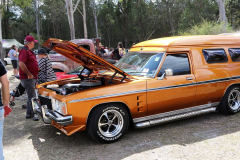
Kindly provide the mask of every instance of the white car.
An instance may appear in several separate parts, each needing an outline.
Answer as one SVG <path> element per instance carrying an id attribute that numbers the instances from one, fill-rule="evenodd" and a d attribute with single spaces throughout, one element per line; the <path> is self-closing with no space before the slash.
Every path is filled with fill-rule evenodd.
<path id="1" fill-rule="evenodd" d="M 11 65 L 12 63 L 11 64 L 11 59 L 9 58 L 4 58 L 4 62 L 3 62 L 5 66 L 7 65 Z"/>

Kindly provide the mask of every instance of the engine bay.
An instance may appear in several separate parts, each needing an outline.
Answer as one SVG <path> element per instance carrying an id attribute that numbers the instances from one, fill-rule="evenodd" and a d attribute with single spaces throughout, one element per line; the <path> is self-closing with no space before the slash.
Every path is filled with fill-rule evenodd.
<path id="1" fill-rule="evenodd" d="M 106 81 L 104 77 L 99 77 L 99 79 L 97 79 L 94 77 L 90 77 L 83 79 L 76 83 L 76 81 L 73 81 L 73 83 L 68 83 L 61 85 L 49 85 L 45 87 L 47 88 L 54 91 L 58 94 L 63 95 L 67 95 L 76 92 L 88 89 L 99 86 L 101 86 L 105 85 L 105 81 Z"/>
<path id="2" fill-rule="evenodd" d="M 55 91 L 57 94 L 62 95 L 66 95 L 80 91 L 106 85 L 118 84 L 119 83 L 126 82 L 126 76 L 120 77 L 118 76 L 118 72 L 116 72 L 112 75 L 96 74 L 92 74 L 92 70 L 88 69 L 88 72 L 85 72 L 83 73 L 84 68 L 80 74 L 78 74 L 78 78 L 62 79 L 64 80 L 56 81 L 52 81 L 52 83 L 43 86 L 46 88 Z"/>

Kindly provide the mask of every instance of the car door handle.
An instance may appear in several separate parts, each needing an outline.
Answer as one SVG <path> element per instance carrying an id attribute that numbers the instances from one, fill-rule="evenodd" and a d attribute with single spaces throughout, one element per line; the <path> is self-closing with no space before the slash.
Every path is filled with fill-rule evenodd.
<path id="1" fill-rule="evenodd" d="M 193 80 L 193 77 L 186 77 L 187 80 Z"/>

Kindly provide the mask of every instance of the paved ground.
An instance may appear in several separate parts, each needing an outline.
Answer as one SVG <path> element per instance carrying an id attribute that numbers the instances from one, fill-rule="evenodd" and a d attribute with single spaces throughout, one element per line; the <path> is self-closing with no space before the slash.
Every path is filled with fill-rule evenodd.
<path id="1" fill-rule="evenodd" d="M 240 118 L 240 114 L 229 116 L 222 115 L 218 113 L 213 113 L 187 119 L 157 126 L 139 130 L 130 129 L 126 135 L 118 142 L 111 144 L 100 144 L 92 139 L 86 132 L 79 132 L 69 137 L 64 134 L 50 125 L 46 125 L 40 121 L 25 120 L 25 110 L 20 107 L 27 101 L 16 100 L 16 106 L 12 107 L 13 111 L 5 120 L 4 125 L 4 134 L 3 141 L 6 160 L 89 160 L 118 160 L 122 159 L 127 160 L 133 160 L 146 159 L 150 160 L 163 159 L 163 160 L 170 159 L 196 160 L 207 159 L 213 160 L 218 159 L 224 159 L 228 160 L 233 159 L 240 160 L 240 128 L 239 124 Z M 10 85 L 12 91 L 20 81 L 10 78 Z M 7 66 L 9 78 L 12 73 L 11 66 Z"/>

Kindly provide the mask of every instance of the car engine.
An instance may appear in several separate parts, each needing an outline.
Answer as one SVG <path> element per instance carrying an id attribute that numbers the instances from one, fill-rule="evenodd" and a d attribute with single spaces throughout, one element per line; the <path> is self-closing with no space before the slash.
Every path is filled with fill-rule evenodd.
<path id="1" fill-rule="evenodd" d="M 47 88 L 52 90 L 56 92 L 58 94 L 62 95 L 66 95 L 83 90 L 95 87 L 104 85 L 105 84 L 105 80 L 102 76 L 99 80 L 96 80 L 94 77 L 92 78 L 85 79 L 80 81 L 80 83 L 68 83 L 61 86 L 55 85 L 51 85 L 47 86 Z"/>

